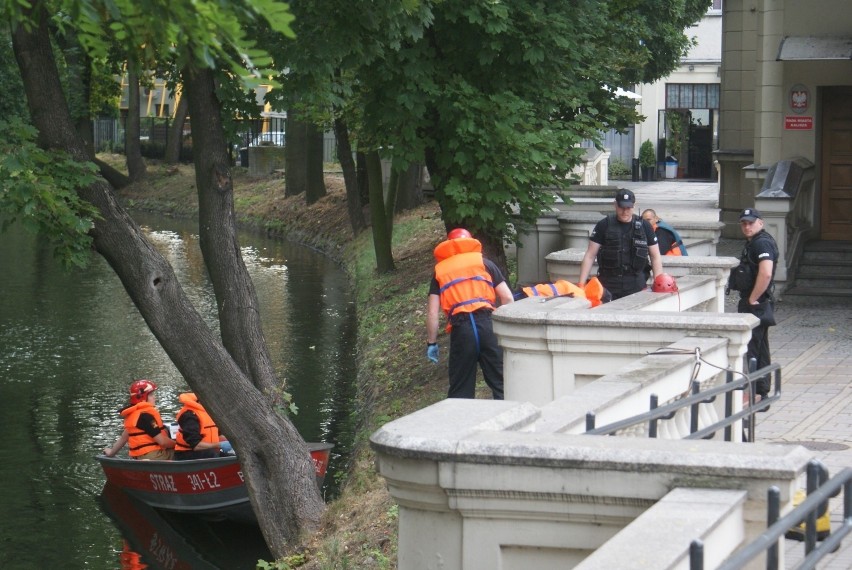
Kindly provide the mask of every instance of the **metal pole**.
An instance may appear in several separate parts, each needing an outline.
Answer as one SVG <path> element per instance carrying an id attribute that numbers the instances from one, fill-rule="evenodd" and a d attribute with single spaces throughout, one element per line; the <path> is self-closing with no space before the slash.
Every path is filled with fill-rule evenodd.
<path id="1" fill-rule="evenodd" d="M 704 555 L 703 542 L 699 539 L 694 539 L 690 545 L 690 570 L 703 570 L 704 566 Z"/>
<path id="2" fill-rule="evenodd" d="M 725 419 L 730 418 L 733 413 L 733 391 L 728 390 L 725 394 Z M 732 442 L 732 425 L 727 425 L 724 429 L 724 438 L 726 442 Z M 726 384 L 729 384 L 733 382 L 733 372 L 729 369 L 726 373 Z"/>
<path id="3" fill-rule="evenodd" d="M 768 491 L 767 522 L 767 528 L 771 527 L 780 518 L 780 489 L 776 486 L 771 486 Z M 773 544 L 767 550 L 767 555 L 766 566 L 767 570 L 777 570 L 779 566 L 779 541 L 775 540 Z"/>
<path id="4" fill-rule="evenodd" d="M 659 421 L 655 418 L 650 420 L 649 425 L 649 438 L 657 438 L 657 421 Z M 658 406 L 658 396 L 655 394 L 651 394 L 650 399 L 650 409 L 651 411 L 655 410 Z"/>
<path id="5" fill-rule="evenodd" d="M 817 508 L 808 512 L 805 521 L 805 551 L 806 555 L 813 551 L 816 546 L 817 528 L 816 530 L 817 516 Z M 807 495 L 809 496 L 819 488 L 819 463 L 811 459 L 807 466 Z"/>
<path id="6" fill-rule="evenodd" d="M 697 402 L 691 405 L 690 433 L 694 433 L 698 431 L 699 415 L 699 409 L 700 402 Z M 696 380 L 692 382 L 692 394 L 697 395 L 700 391 L 700 382 Z"/>

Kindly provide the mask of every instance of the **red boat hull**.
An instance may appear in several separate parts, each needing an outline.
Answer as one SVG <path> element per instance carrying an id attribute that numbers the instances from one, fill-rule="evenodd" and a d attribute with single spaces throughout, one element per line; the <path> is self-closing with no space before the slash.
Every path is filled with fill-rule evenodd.
<path id="1" fill-rule="evenodd" d="M 137 498 L 149 506 L 170 511 L 189 513 L 218 514 L 237 519 L 253 518 L 241 466 L 237 456 L 178 461 L 136 460 L 99 455 L 95 458 L 100 462 L 108 483 L 117 487 Z M 316 469 L 317 483 L 321 486 L 326 473 L 332 444 L 318 443 L 307 443 Z"/>

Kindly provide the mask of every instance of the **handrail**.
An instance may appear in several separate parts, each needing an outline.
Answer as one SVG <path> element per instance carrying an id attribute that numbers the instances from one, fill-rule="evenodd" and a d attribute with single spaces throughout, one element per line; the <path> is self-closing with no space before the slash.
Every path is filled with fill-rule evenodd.
<path id="1" fill-rule="evenodd" d="M 779 519 L 780 505 L 780 490 L 774 485 L 768 491 L 768 528 L 758 537 L 720 565 L 716 570 L 736 570 L 744 567 L 749 562 L 766 551 L 767 557 L 766 570 L 777 570 L 779 566 L 779 540 L 791 529 L 797 527 L 804 522 L 806 527 L 805 557 L 795 570 L 816 569 L 816 563 L 839 547 L 842 541 L 852 530 L 852 468 L 844 468 L 838 475 L 819 485 L 821 479 L 828 470 L 818 461 L 813 460 L 808 463 L 807 474 L 808 495 L 805 500 L 786 515 Z M 836 529 L 817 547 L 816 542 L 816 520 L 820 513 L 828 508 L 826 504 L 829 498 L 837 496 L 842 489 L 843 493 L 844 515 L 840 527 Z M 694 540 L 690 547 L 690 570 L 701 570 L 703 566 L 703 546 L 700 540 Z"/>
<path id="2" fill-rule="evenodd" d="M 754 441 L 754 434 L 756 426 L 755 414 L 766 409 L 781 397 L 781 368 L 779 364 L 771 364 L 763 368 L 741 376 L 737 381 L 733 379 L 733 371 L 727 370 L 725 383 L 700 392 L 700 382 L 692 381 L 692 394 L 674 402 L 657 407 L 657 395 L 652 393 L 649 411 L 599 427 L 595 427 L 595 412 L 586 413 L 586 435 L 613 435 L 618 431 L 648 422 L 649 426 L 649 437 L 655 438 L 657 432 L 656 425 L 659 420 L 672 418 L 677 411 L 691 406 L 690 434 L 684 439 L 699 439 L 709 437 L 725 427 L 725 441 L 732 441 L 731 426 L 740 419 L 748 418 L 748 441 Z M 712 402 L 719 394 L 726 394 L 725 417 L 699 430 L 697 426 L 699 404 Z M 758 379 L 774 372 L 774 393 L 755 403 L 755 383 Z M 746 388 L 750 390 L 749 406 L 737 413 L 733 413 L 732 393 Z"/>

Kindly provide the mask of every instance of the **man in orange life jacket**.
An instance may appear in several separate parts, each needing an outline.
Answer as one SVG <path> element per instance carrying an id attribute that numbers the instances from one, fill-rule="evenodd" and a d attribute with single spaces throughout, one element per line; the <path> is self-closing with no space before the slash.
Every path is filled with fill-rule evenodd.
<path id="1" fill-rule="evenodd" d="M 104 448 L 103 452 L 107 457 L 112 457 L 127 444 L 129 448 L 129 456 L 134 459 L 172 459 L 175 442 L 168 436 L 159 413 L 155 405 L 155 392 L 157 388 L 155 383 L 146 379 L 141 379 L 133 382 L 130 387 L 130 403 L 119 411 L 124 420 L 124 429 L 119 437 L 111 447 Z"/>
<path id="2" fill-rule="evenodd" d="M 179 399 L 183 406 L 176 416 L 176 420 L 180 426 L 175 441 L 176 441 L 174 459 L 179 460 L 196 459 L 216 457 L 220 456 L 220 437 L 218 428 L 207 411 L 201 404 L 193 392 L 180 394 Z"/>
<path id="3" fill-rule="evenodd" d="M 658 244 L 661 255 L 670 256 L 688 256 L 687 250 L 679 233 L 670 225 L 658 217 L 654 209 L 647 209 L 642 212 L 642 218 L 650 223 L 658 239 Z"/>
<path id="4" fill-rule="evenodd" d="M 503 366 L 502 353 L 493 330 L 491 315 L 496 306 L 513 302 L 513 295 L 500 270 L 493 262 L 483 257 L 481 244 L 466 229 L 458 228 L 449 232 L 448 239 L 437 246 L 433 252 L 437 261 L 430 287 L 427 312 L 427 357 L 433 362 L 438 363 L 437 340 L 440 308 L 444 310 L 448 321 L 447 329 L 450 333 L 449 376 L 448 398 L 474 398 L 477 363 L 481 369 L 494 399 L 503 400 Z"/>
<path id="5" fill-rule="evenodd" d="M 619 189 L 615 196 L 615 214 L 610 214 L 597 223 L 591 234 L 587 250 L 581 263 L 578 285 L 584 288 L 596 257 L 598 261 L 598 277 L 615 300 L 645 289 L 649 277 L 648 268 L 652 270 L 655 277 L 662 272 L 661 256 L 656 237 L 650 224 L 633 213 L 635 201 L 634 193 L 627 189 Z"/>

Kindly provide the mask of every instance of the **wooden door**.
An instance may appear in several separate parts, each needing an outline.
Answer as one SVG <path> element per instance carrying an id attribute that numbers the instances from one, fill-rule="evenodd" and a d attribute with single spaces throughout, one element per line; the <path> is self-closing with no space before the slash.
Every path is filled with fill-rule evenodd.
<path id="1" fill-rule="evenodd" d="M 825 88 L 823 95 L 821 179 L 821 238 L 825 240 L 852 240 L 852 87 Z"/>

